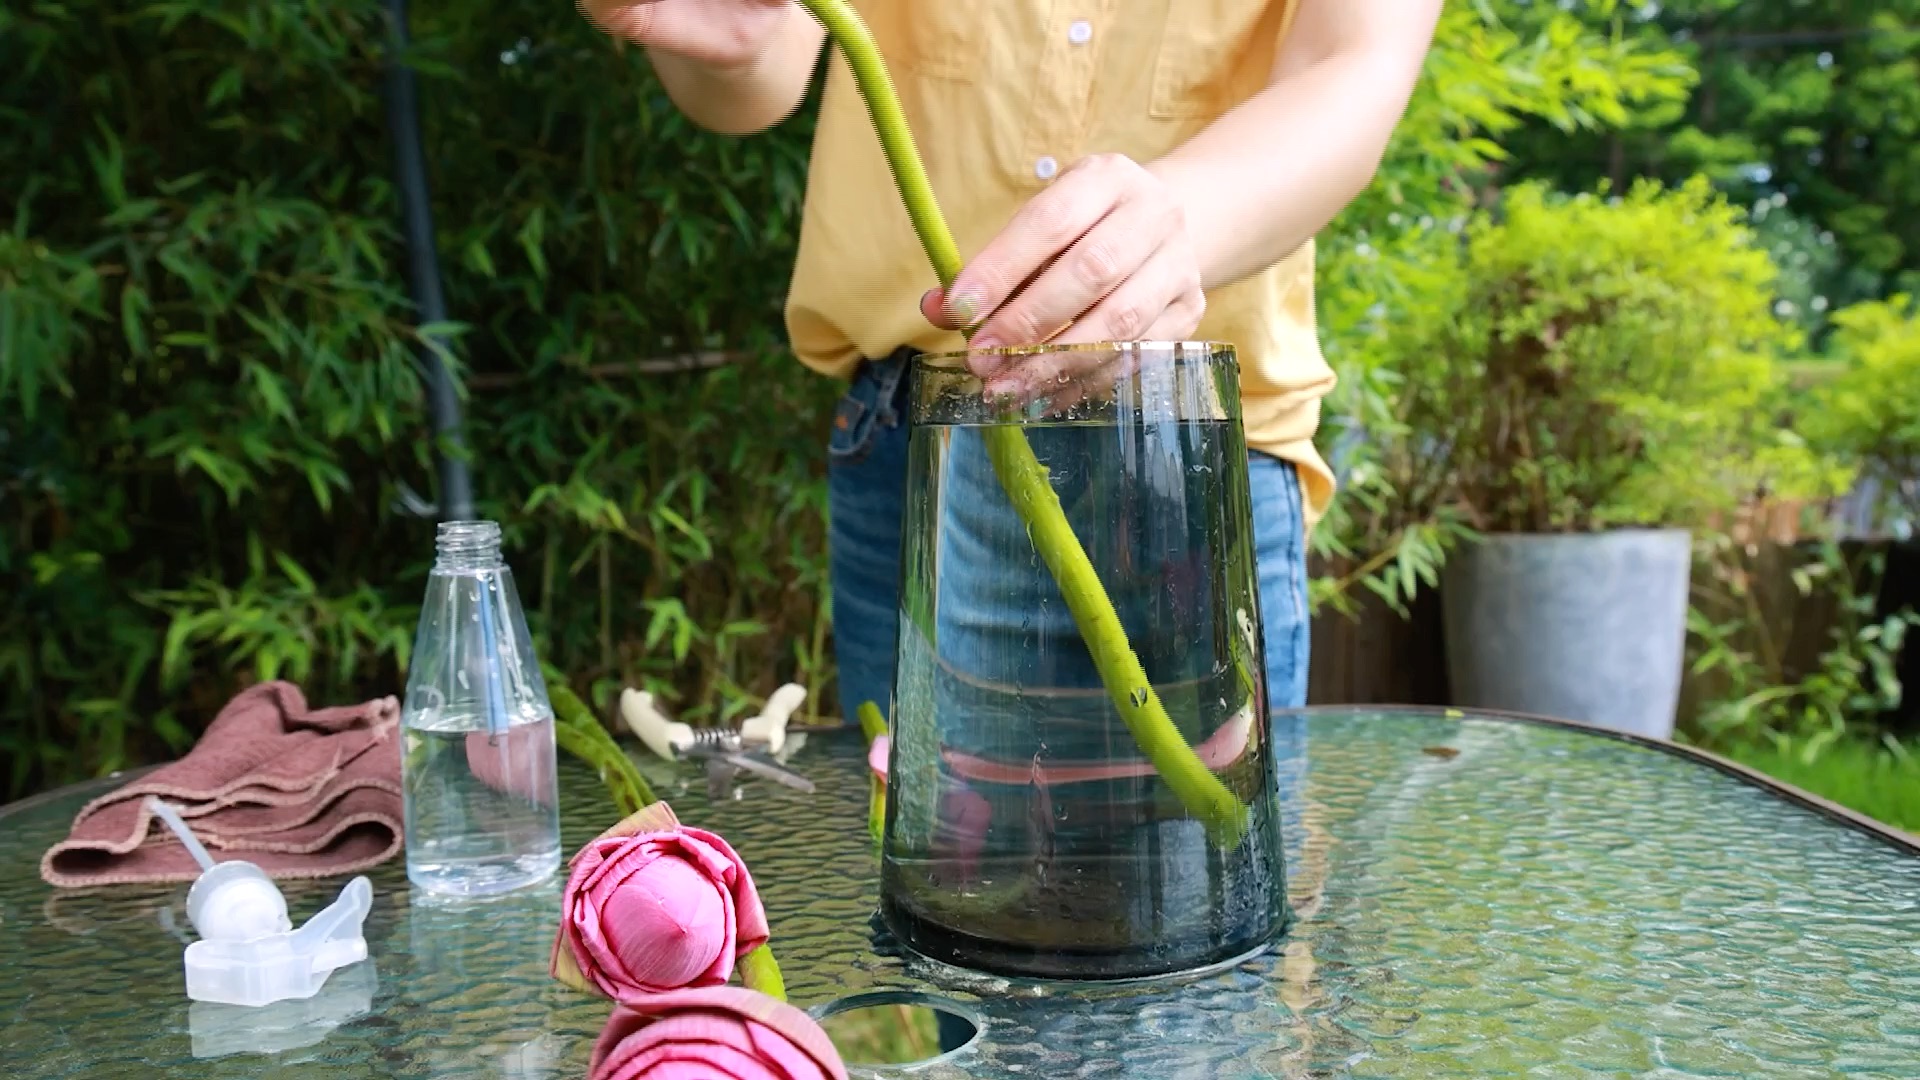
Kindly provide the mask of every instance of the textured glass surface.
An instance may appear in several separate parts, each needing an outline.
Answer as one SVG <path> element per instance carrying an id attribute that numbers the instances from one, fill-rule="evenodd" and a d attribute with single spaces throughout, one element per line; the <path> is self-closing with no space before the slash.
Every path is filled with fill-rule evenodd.
<path id="1" fill-rule="evenodd" d="M 1286 919 L 1264 672 L 1243 429 L 1219 404 L 1236 398 L 1237 362 L 1230 346 L 1150 344 L 1020 350 L 1017 371 L 1061 372 L 1056 389 L 1069 398 L 983 422 L 974 414 L 993 391 L 969 369 L 1000 353 L 919 357 L 913 370 L 892 752 L 879 910 L 888 930 L 921 954 L 1014 975 L 1089 979 L 1159 975 L 1246 957 L 1278 936 Z M 1058 506 L 1052 524 L 1018 505 Z M 1059 552 L 1083 552 L 1076 571 Z M 1108 630 L 1106 639 L 1083 636 L 1090 625 Z"/>
<path id="2" fill-rule="evenodd" d="M 1189 985 L 1078 994 L 970 978 L 930 983 L 924 966 L 874 952 L 875 857 L 863 825 L 866 783 L 854 745 L 809 746 L 794 763 L 820 785 L 812 797 L 756 782 L 739 799 L 710 805 L 693 770 L 669 797 L 685 820 L 720 831 L 736 844 L 762 883 L 793 999 L 807 1007 L 865 989 L 918 987 L 972 1002 L 990 1024 L 976 1047 L 920 1076 L 1001 1078 L 1137 1076 L 1161 1080 L 1216 1077 L 1920 1077 L 1920 859 L 1690 760 L 1582 733 L 1500 721 L 1320 712 L 1297 739 L 1296 718 L 1277 718 L 1295 924 L 1279 952 Z M 378 895 L 367 927 L 378 979 L 358 968 L 338 973 L 345 999 L 310 1009 L 319 1041 L 273 1054 L 196 1059 L 193 1052 L 295 1043 L 300 1017 L 259 1018 L 283 1029 L 247 1036 L 234 1017 L 191 1010 L 181 991 L 184 887 L 56 894 L 36 878 L 35 861 L 79 807 L 80 792 L 0 817 L 0 1055 L 7 1077 L 578 1077 L 607 1007 L 546 979 L 555 889 L 475 908 L 411 908 L 398 862 L 374 875 Z M 562 772 L 565 843 L 578 846 L 614 816 L 590 776 L 573 766 Z M 286 888 L 297 920 L 333 897 L 336 882 Z"/>

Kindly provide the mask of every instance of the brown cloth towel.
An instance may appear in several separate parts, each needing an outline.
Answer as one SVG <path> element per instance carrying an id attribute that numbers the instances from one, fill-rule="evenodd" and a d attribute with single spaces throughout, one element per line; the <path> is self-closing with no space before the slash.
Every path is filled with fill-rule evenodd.
<path id="1" fill-rule="evenodd" d="M 147 809 L 145 798 L 153 794 L 177 806 L 202 843 L 216 856 L 254 862 L 273 878 L 316 878 L 358 872 L 392 858 L 402 847 L 399 704 L 393 696 L 351 706 L 311 709 L 299 688 L 287 682 L 269 682 L 246 689 L 224 708 L 187 756 L 89 803 L 78 814 L 67 839 L 50 848 L 41 861 L 42 878 L 56 887 L 72 888 L 125 883 L 192 881 L 201 871 L 187 851 Z"/>

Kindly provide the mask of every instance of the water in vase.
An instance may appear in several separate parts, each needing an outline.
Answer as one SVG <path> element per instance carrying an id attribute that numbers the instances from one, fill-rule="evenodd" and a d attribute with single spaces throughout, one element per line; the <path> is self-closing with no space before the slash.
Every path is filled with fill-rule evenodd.
<path id="1" fill-rule="evenodd" d="M 1038 977 L 1104 979 L 1166 974 L 1230 960 L 1270 943 L 1286 920 L 1283 867 L 1264 688 L 1243 437 L 1234 417 L 1157 416 L 1021 425 L 1127 633 L 1128 640 L 1180 735 L 1245 807 L 1246 833 L 1230 844 L 1211 834 L 1151 767 L 1109 695 L 1059 588 L 995 474 L 981 425 L 916 423 L 911 439 L 889 822 L 883 854 L 882 915 L 892 931 L 914 951 L 963 966 Z"/>

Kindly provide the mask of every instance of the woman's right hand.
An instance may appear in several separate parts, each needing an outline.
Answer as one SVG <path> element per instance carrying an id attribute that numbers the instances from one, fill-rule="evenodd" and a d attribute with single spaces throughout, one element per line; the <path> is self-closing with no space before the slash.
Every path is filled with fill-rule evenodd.
<path id="1" fill-rule="evenodd" d="M 705 66 L 724 70 L 746 67 L 762 57 L 772 45 L 782 21 L 795 16 L 793 0 L 575 0 L 588 20 L 610 35 Z"/>

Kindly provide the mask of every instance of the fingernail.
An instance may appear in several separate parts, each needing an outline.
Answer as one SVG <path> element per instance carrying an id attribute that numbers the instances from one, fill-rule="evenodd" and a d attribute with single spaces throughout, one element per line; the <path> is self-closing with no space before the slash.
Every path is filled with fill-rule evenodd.
<path id="1" fill-rule="evenodd" d="M 974 291 L 959 291 L 947 296 L 945 303 L 945 311 L 956 324 L 963 328 L 969 328 L 975 324 L 980 317 L 980 310 L 983 305 L 982 299 Z"/>

